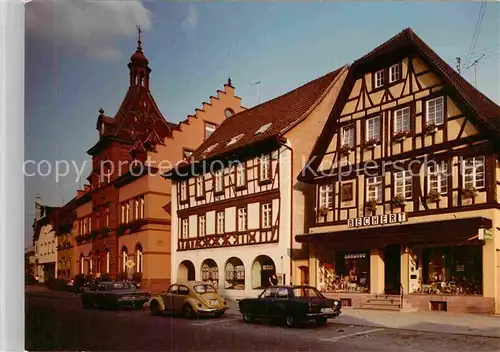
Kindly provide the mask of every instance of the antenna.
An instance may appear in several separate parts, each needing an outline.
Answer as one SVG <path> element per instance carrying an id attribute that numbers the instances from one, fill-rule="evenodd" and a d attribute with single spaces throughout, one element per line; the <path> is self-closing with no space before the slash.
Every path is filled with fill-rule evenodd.
<path id="1" fill-rule="evenodd" d="M 260 87 L 261 81 L 259 80 L 257 81 L 252 83 L 251 81 L 250 84 L 251 86 L 256 85 L 257 87 L 257 96 L 258 104 L 260 104 Z"/>
<path id="2" fill-rule="evenodd" d="M 456 68 L 458 73 L 461 74 L 461 59 L 462 58 L 458 57 L 456 59 L 457 65 L 456 63 Z"/>
<path id="3" fill-rule="evenodd" d="M 476 73 L 476 69 L 479 62 L 485 55 L 486 54 L 482 54 L 480 57 L 473 62 L 471 62 L 473 63 L 466 68 L 469 69 L 473 66 L 474 66 L 474 85 L 476 88 L 476 80 L 477 78 Z"/>

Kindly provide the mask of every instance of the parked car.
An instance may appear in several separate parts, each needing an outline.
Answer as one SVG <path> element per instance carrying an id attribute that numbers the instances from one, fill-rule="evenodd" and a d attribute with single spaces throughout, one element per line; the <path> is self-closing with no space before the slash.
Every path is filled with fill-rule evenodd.
<path id="1" fill-rule="evenodd" d="M 129 307 L 136 309 L 140 309 L 147 302 L 151 299 L 151 293 L 143 290 L 139 290 L 133 285 L 123 282 L 108 281 L 110 282 L 102 282 L 97 285 L 96 290 L 85 291 L 81 293 L 81 298 L 84 308 L 106 308 L 115 309 Z"/>
<path id="2" fill-rule="evenodd" d="M 243 316 L 244 322 L 251 322 L 255 319 L 279 319 L 284 321 L 288 327 L 293 327 L 297 322 L 314 320 L 318 326 L 324 325 L 329 318 L 335 318 L 341 314 L 341 304 L 340 300 L 325 298 L 316 288 L 304 285 L 298 286 L 273 286 L 266 289 L 256 298 L 248 298 L 244 299 L 239 302 L 239 309 Z"/>
<path id="3" fill-rule="evenodd" d="M 191 318 L 199 316 L 210 316 L 221 317 L 228 308 L 224 299 L 211 284 L 204 282 L 190 281 L 172 284 L 167 291 L 156 297 L 151 300 L 150 307 L 152 315 L 160 315 L 165 313 L 174 314 L 181 314 L 186 318 Z"/>

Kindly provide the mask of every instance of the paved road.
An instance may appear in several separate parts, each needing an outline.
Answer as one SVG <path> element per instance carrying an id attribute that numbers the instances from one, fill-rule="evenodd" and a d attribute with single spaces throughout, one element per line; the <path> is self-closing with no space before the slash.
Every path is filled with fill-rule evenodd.
<path id="1" fill-rule="evenodd" d="M 65 293 L 44 294 L 26 293 L 26 350 L 31 351 L 51 350 L 122 351 L 267 351 L 402 351 L 497 351 L 500 343 L 500 339 L 447 334 L 430 333 L 369 327 L 340 325 L 332 322 L 321 328 L 307 325 L 292 330 L 278 324 L 264 323 L 244 324 L 239 316 L 226 316 L 220 319 L 185 320 L 181 318 L 159 317 L 151 317 L 148 311 L 121 311 L 83 310 L 78 298 Z"/>

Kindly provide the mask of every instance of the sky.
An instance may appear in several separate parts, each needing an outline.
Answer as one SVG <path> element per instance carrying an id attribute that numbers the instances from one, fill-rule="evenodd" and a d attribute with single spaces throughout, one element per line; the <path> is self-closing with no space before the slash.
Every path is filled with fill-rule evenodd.
<path id="1" fill-rule="evenodd" d="M 472 62 L 484 54 L 477 67 L 476 87 L 496 102 L 500 104 L 500 3 L 487 2 L 475 45 L 472 41 L 481 7 L 481 2 L 291 2 L 192 2 L 136 1 L 53 1 L 35 0 L 26 5 L 25 158 L 40 165 L 40 173 L 48 174 L 46 159 L 52 167 L 51 175 L 26 176 L 26 223 L 25 236 L 27 245 L 31 240 L 35 197 L 38 193 L 45 204 L 59 206 L 73 198 L 82 184 L 74 170 L 57 181 L 54 172 L 56 160 L 64 160 L 84 168 L 83 180 L 90 174 L 88 150 L 97 140 L 96 121 L 101 107 L 109 115 L 114 116 L 128 88 L 128 62 L 137 45 L 137 24 L 143 29 L 142 45 L 151 67 L 151 91 L 161 111 L 168 121 L 177 122 L 184 119 L 226 83 L 229 75 L 246 108 L 280 95 L 356 59 L 409 26 L 446 61 L 455 67 L 455 57 L 461 57 L 463 77 L 474 83 L 474 68 L 466 69 Z M 28 173 L 39 173 L 31 163 L 27 168 Z"/>

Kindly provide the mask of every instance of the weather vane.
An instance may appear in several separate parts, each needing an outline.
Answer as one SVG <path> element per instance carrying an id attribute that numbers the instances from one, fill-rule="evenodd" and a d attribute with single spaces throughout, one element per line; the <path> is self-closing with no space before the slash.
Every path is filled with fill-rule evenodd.
<path id="1" fill-rule="evenodd" d="M 138 31 L 138 42 L 140 48 L 141 42 L 141 38 L 142 30 L 140 26 L 138 25 L 136 25 L 136 27 Z"/>

